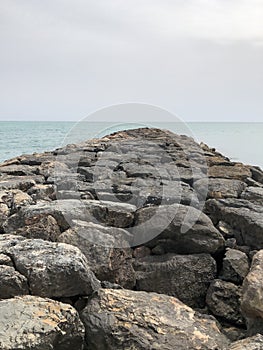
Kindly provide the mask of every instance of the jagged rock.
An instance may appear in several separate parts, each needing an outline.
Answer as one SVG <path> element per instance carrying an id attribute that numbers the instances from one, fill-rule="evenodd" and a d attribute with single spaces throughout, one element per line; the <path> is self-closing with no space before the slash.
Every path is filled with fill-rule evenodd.
<path id="1" fill-rule="evenodd" d="M 45 350 L 49 349 L 60 350 L 66 350 L 70 349 L 79 350 L 83 349 L 85 331 L 83 325 L 80 320 L 77 312 L 73 307 L 48 299 L 31 296 L 24 296 L 0 301 L 0 346 L 1 350 L 12 350 L 16 349 L 23 350 Z"/>
<path id="2" fill-rule="evenodd" d="M 228 349 L 229 350 L 262 350 L 263 348 L 263 335 L 259 334 L 256 335 L 233 343 L 232 343 Z"/>
<path id="3" fill-rule="evenodd" d="M 205 305 L 205 299 L 208 287 L 211 282 L 216 276 L 216 261 L 209 255 L 204 254 L 192 255 L 184 255 L 166 254 L 168 255 L 156 256 L 149 256 L 140 259 L 136 259 L 135 266 L 137 283 L 136 284 L 137 290 L 160 293 L 176 297 L 189 306 L 199 308 L 203 308 Z"/>
<path id="4" fill-rule="evenodd" d="M 35 200 L 54 200 L 56 196 L 55 191 L 55 189 L 53 185 L 47 185 L 37 184 L 29 189 L 27 193 Z"/>
<path id="5" fill-rule="evenodd" d="M 132 264 L 132 250 L 129 246 L 129 233 L 123 229 L 112 227 L 105 227 L 97 224 L 78 221 L 74 221 L 74 228 L 68 230 L 59 236 L 58 241 L 74 245 L 80 249 L 86 257 L 90 267 L 100 281 L 108 281 L 119 284 L 123 287 L 128 288 L 133 288 L 135 285 L 135 273 Z"/>
<path id="6" fill-rule="evenodd" d="M 245 191 L 242 193 L 241 198 L 248 200 L 253 203 L 258 204 L 262 206 L 263 206 L 263 187 L 247 187 Z"/>
<path id="7" fill-rule="evenodd" d="M 46 216 L 40 217 L 39 216 L 31 218 L 30 219 L 25 221 L 25 226 L 19 228 L 15 231 L 10 231 L 14 234 L 20 235 L 25 237 L 35 239 L 33 238 L 46 240 L 56 242 L 61 233 L 60 228 L 56 220 L 50 215 Z"/>
<path id="8" fill-rule="evenodd" d="M 173 252 L 182 254 L 207 253 L 214 253 L 224 248 L 224 241 L 223 237 L 213 225 L 210 219 L 203 213 L 195 208 L 176 204 L 170 206 L 148 207 L 140 209 L 137 211 L 134 234 L 137 245 L 148 242 L 149 247 L 153 248 L 158 245 L 162 246 L 165 252 Z M 184 230 L 182 233 L 182 227 L 183 226 Z"/>
<path id="9" fill-rule="evenodd" d="M 210 178 L 208 184 L 208 189 L 207 198 L 238 198 L 245 189 L 247 185 L 243 182 L 239 180 L 219 178 Z M 195 182 L 195 189 L 199 194 L 199 196 L 203 197 L 203 194 L 206 195 L 207 189 L 207 179 L 202 179 L 200 180 Z"/>
<path id="10" fill-rule="evenodd" d="M 32 176 L 22 176 L 14 177 L 8 176 L 0 179 L 0 190 L 18 189 L 24 192 L 28 190 L 37 183 L 43 183 L 44 181 L 44 177 L 36 175 Z"/>
<path id="11" fill-rule="evenodd" d="M 50 215 L 54 217 L 58 223 L 62 231 L 64 231 L 69 228 L 73 220 L 89 221 L 101 224 L 118 227 L 129 227 L 133 223 L 136 207 L 125 203 L 116 203 L 91 200 L 57 200 L 52 202 L 40 202 L 35 205 L 32 205 L 22 209 L 16 214 L 10 217 L 6 224 L 5 231 L 8 233 L 24 226 L 26 221 L 27 222 L 38 217 Z"/>
<path id="12" fill-rule="evenodd" d="M 29 294 L 29 291 L 27 283 L 27 278 L 21 274 L 17 271 L 16 271 L 14 267 L 4 265 L 0 265 L 0 299 L 6 299 L 11 298 L 18 295 L 24 295 Z"/>
<path id="13" fill-rule="evenodd" d="M 252 174 L 252 178 L 256 181 L 262 184 L 263 184 L 263 172 L 260 168 L 255 166 L 252 166 L 251 165 L 250 170 Z"/>
<path id="14" fill-rule="evenodd" d="M 223 266 L 221 271 L 220 276 L 223 280 L 239 284 L 241 284 L 244 278 L 245 278 L 249 271 L 249 263 L 248 258 L 246 254 L 238 250 L 234 249 L 227 249 L 225 256 L 223 260 Z"/>
<path id="15" fill-rule="evenodd" d="M 217 221 L 224 220 L 228 224 L 235 230 L 236 234 L 237 243 L 240 245 L 246 245 L 254 249 L 259 249 L 263 248 L 263 206 L 257 205 L 245 200 L 233 199 L 225 199 L 219 200 L 211 199 L 206 202 L 206 212 L 210 215 L 214 222 L 219 222 Z"/>
<path id="16" fill-rule="evenodd" d="M 16 164 L 12 164 L 10 165 L 0 165 L 0 173 L 3 174 L 13 176 L 27 176 L 36 175 L 37 171 L 37 167 L 33 166 Z"/>
<path id="17" fill-rule="evenodd" d="M 80 295 L 90 295 L 99 285 L 98 281 L 91 271 L 84 255 L 80 252 L 78 248 L 62 243 L 53 243 L 36 239 L 24 239 L 24 237 L 7 235 L 0 235 L 0 253 L 10 256 L 14 264 L 16 271 L 26 277 L 31 294 L 46 297 L 70 297 Z"/>
<path id="18" fill-rule="evenodd" d="M 4 265 L 13 267 L 12 259 L 8 256 L 4 254 L 0 254 L 0 265 Z"/>
<path id="19" fill-rule="evenodd" d="M 206 302 L 211 312 L 216 316 L 227 322 L 237 325 L 244 325 L 245 322 L 240 310 L 240 303 L 241 289 L 237 286 L 232 283 L 223 281 L 218 279 L 212 282 L 208 290 L 206 298 Z"/>
<path id="20" fill-rule="evenodd" d="M 227 338 L 220 332 L 217 324 L 213 319 L 197 314 L 190 308 L 186 306 L 177 299 L 160 294 L 121 290 L 101 289 L 90 299 L 87 306 L 81 314 L 81 318 L 86 328 L 86 340 L 90 350 L 109 350 L 128 349 L 148 350 L 152 349 L 169 350 L 174 349 L 178 350 L 215 349 L 225 349 L 228 344 Z"/>
<path id="21" fill-rule="evenodd" d="M 253 258 L 251 268 L 243 283 L 242 303 L 241 304 L 243 312 L 247 318 L 248 322 L 249 333 L 253 335 L 257 332 L 263 333 L 263 282 L 262 278 L 263 274 L 263 250 L 260 250 Z"/>

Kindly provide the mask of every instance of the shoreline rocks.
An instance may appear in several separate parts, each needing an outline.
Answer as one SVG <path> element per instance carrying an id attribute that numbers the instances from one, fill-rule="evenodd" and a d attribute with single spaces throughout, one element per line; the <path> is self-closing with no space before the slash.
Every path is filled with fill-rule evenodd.
<path id="1" fill-rule="evenodd" d="M 262 295 L 263 254 L 263 173 L 260 168 L 233 162 L 204 144 L 199 145 L 187 136 L 177 135 L 165 130 L 143 128 L 118 132 L 103 138 L 64 147 L 44 154 L 24 155 L 0 164 L 0 324 L 2 315 L 7 321 L 0 330 L 0 348 L 6 350 L 14 348 L 44 350 L 51 348 L 55 350 L 152 349 L 226 350 L 263 349 L 263 299 Z M 13 337 L 12 324 L 15 330 L 22 326 L 25 337 Z M 26 304 L 29 312 L 21 313 Z M 44 323 L 43 332 L 38 331 Z"/>

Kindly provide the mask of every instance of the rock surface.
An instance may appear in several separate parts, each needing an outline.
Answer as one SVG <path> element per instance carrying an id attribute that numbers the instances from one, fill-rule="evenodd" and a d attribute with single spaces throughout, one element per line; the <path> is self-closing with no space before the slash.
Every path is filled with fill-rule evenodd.
<path id="1" fill-rule="evenodd" d="M 79 350 L 83 349 L 85 330 L 75 309 L 70 306 L 48 299 L 30 296 L 24 296 L 0 301 L 0 346 L 1 350 L 12 350 L 16 349 L 27 350 L 46 350 L 50 349 L 59 350 L 68 350 L 70 349 Z"/>
<path id="2" fill-rule="evenodd" d="M 245 339 L 232 345 L 227 343 L 263 332 L 262 310 L 263 240 L 263 173 L 260 168 L 233 162 L 205 144 L 198 145 L 193 139 L 162 130 L 143 128 L 118 132 L 99 139 L 90 140 L 41 154 L 23 155 L 0 164 L 0 300 L 6 311 L 14 302 L 18 311 L 16 324 L 24 330 L 25 344 L 20 336 L 16 339 L 12 332 L 13 314 L 8 314 L 11 318 L 0 331 L 0 343 L 12 349 L 64 350 L 79 349 L 124 349 L 155 349 L 229 349 L 241 349 L 261 345 L 261 336 Z M 26 299 L 27 305 L 48 305 L 43 333 L 38 333 L 40 319 L 22 313 Z M 60 311 L 49 306 L 61 301 L 61 309 L 71 315 L 67 321 Z M 85 345 L 83 329 L 77 314 L 81 314 L 86 328 Z M 42 299 L 36 297 L 50 298 L 57 301 Z M 47 330 L 48 321 L 52 327 Z"/>
<path id="3" fill-rule="evenodd" d="M 123 349 L 124 343 L 126 349 L 139 349 L 144 350 L 156 349 L 165 350 L 175 349 L 179 350 L 214 349 L 223 349 L 227 346 L 228 342 L 227 338 L 221 333 L 215 320 L 197 314 L 190 308 L 186 306 L 177 299 L 160 294 L 119 290 L 103 289 L 93 296 L 88 305 L 82 312 L 81 317 L 86 329 L 86 340 L 90 349 L 99 350 L 114 350 Z"/>

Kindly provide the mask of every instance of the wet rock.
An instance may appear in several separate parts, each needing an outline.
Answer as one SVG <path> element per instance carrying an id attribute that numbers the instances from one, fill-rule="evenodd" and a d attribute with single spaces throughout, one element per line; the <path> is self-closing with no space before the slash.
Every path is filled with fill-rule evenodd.
<path id="1" fill-rule="evenodd" d="M 212 254 L 224 248 L 224 238 L 214 226 L 208 216 L 194 208 L 175 204 L 170 206 L 148 207 L 137 210 L 137 218 L 135 224 L 135 241 L 137 241 L 138 245 L 142 242 L 150 242 L 147 244 L 151 249 L 158 245 L 162 246 L 165 252 L 173 252 L 183 254 L 206 253 L 210 253 Z"/>
<path id="2" fill-rule="evenodd" d="M 263 250 L 260 250 L 253 258 L 251 268 L 243 283 L 242 300 L 242 309 L 248 321 L 248 328 L 250 334 L 254 334 L 257 332 L 263 333 L 263 282 L 262 278 L 263 274 Z"/>
<path id="3" fill-rule="evenodd" d="M 89 267 L 85 257 L 76 247 L 61 243 L 53 243 L 41 240 L 33 239 L 23 239 L 24 237 L 5 235 L 0 236 L 0 253 L 10 256 L 14 264 L 16 271 L 26 277 L 31 294 L 40 296 L 51 297 L 70 297 L 78 295 L 90 295 L 99 285 L 99 284 Z"/>
<path id="4" fill-rule="evenodd" d="M 259 334 L 256 335 L 233 343 L 232 343 L 228 349 L 229 350 L 262 350 L 263 348 L 263 335 Z"/>
<path id="5" fill-rule="evenodd" d="M 135 285 L 135 273 L 132 264 L 132 250 L 129 245 L 129 233 L 125 230 L 113 227 L 107 227 L 92 223 L 78 221 L 74 221 L 74 227 L 61 234 L 58 239 L 59 241 L 73 245 L 79 248 L 86 257 L 90 267 L 100 281 L 107 281 L 118 284 L 126 288 L 133 288 Z"/>
<path id="6" fill-rule="evenodd" d="M 27 278 L 18 272 L 16 271 L 14 267 L 4 265 L 0 265 L 0 299 L 6 299 L 11 298 L 18 295 L 24 295 L 29 294 L 29 291 L 27 283 Z"/>
<path id="7" fill-rule="evenodd" d="M 204 254 L 190 255 L 184 255 L 166 254 L 168 255 L 156 256 L 150 256 L 136 260 L 134 264 L 136 272 L 136 286 L 137 290 L 160 293 L 176 297 L 189 306 L 197 308 L 201 308 L 205 306 L 205 299 L 208 287 L 211 282 L 216 276 L 216 261 L 209 255 Z"/>
<path id="8" fill-rule="evenodd" d="M 27 350 L 29 349 L 34 350 L 50 349 L 59 350 L 66 350 L 70 349 L 79 350 L 83 349 L 85 331 L 83 326 L 75 309 L 71 306 L 47 299 L 30 296 L 24 296 L 0 301 L 0 346 L 1 350 L 12 350 L 16 349 Z"/>
<path id="9" fill-rule="evenodd" d="M 139 349 L 144 350 L 157 349 L 168 350 L 175 349 L 179 350 L 214 349 L 224 349 L 228 344 L 227 338 L 219 331 L 217 323 L 213 320 L 197 314 L 190 308 L 181 303 L 178 299 L 159 294 L 121 290 L 101 289 L 97 294 L 93 295 L 87 306 L 81 314 L 81 318 L 86 328 L 86 340 L 90 349 L 95 350 L 114 350 L 123 349 L 124 343 L 126 349 Z"/>
<path id="10" fill-rule="evenodd" d="M 237 233 L 236 237 L 238 245 L 246 245 L 254 249 L 259 249 L 263 248 L 263 207 L 259 205 L 256 205 L 246 200 L 232 199 L 225 199 L 219 200 L 211 199 L 206 202 L 206 211 L 212 218 L 215 223 L 222 220 L 231 226 Z"/>
<path id="11" fill-rule="evenodd" d="M 237 286 L 232 283 L 223 281 L 218 279 L 212 282 L 209 288 L 207 293 L 206 302 L 209 308 L 213 315 L 227 322 L 237 325 L 244 325 L 245 322 L 240 310 L 240 305 L 241 289 Z"/>
<path id="12" fill-rule="evenodd" d="M 237 284 L 241 284 L 244 278 L 245 278 L 249 271 L 249 263 L 248 258 L 246 254 L 238 250 L 234 249 L 227 249 L 225 256 L 223 260 L 223 266 L 219 277 L 226 281 L 232 282 Z"/>

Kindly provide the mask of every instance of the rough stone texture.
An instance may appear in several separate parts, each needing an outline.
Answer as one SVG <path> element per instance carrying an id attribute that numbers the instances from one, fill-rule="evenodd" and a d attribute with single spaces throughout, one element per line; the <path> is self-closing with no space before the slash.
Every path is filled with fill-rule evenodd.
<path id="1" fill-rule="evenodd" d="M 161 206 L 157 209 L 153 207 L 149 207 L 143 208 L 137 211 L 137 217 L 136 224 L 138 227 L 138 231 L 137 236 L 146 242 L 154 238 L 149 244 L 152 248 L 158 245 L 162 246 L 165 252 L 177 252 L 182 254 L 199 253 L 214 253 L 223 249 L 224 245 L 224 241 L 223 237 L 213 225 L 209 217 L 195 208 L 175 204 L 170 206 Z M 186 232 L 182 232 L 181 227 L 183 224 L 187 229 L 193 221 L 194 225 Z M 189 218 L 185 224 L 184 223 L 187 216 Z"/>
<path id="2" fill-rule="evenodd" d="M 168 255 L 156 256 L 150 256 L 136 260 L 135 265 L 136 275 L 137 281 L 136 286 L 138 290 L 161 293 L 176 297 L 189 306 L 199 308 L 205 307 L 205 298 L 209 285 L 216 275 L 216 263 L 210 255 L 203 254 L 193 255 L 184 255 L 166 254 Z"/>
<path id="3" fill-rule="evenodd" d="M 0 238 L 0 252 L 10 256 L 14 264 L 16 271 L 26 277 L 30 292 L 34 295 L 49 297 L 70 297 L 80 295 L 90 295 L 99 285 L 99 284 L 89 267 L 84 255 L 75 247 L 61 243 L 53 243 L 41 240 L 33 239 L 24 239 L 21 237 L 1 235 Z"/>
<path id="4" fill-rule="evenodd" d="M 27 283 L 27 278 L 15 270 L 14 267 L 4 265 L 0 265 L 0 299 L 4 299 L 11 298 L 18 295 L 22 295 L 29 294 L 29 291 Z"/>
<path id="5" fill-rule="evenodd" d="M 225 256 L 223 260 L 223 266 L 219 277 L 226 281 L 229 281 L 234 283 L 241 284 L 244 278 L 245 278 L 249 271 L 249 263 L 248 258 L 246 254 L 238 250 L 234 249 L 227 249 Z"/>
<path id="6" fill-rule="evenodd" d="M 263 250 L 261 250 L 256 254 L 254 255 L 251 268 L 249 273 L 246 277 L 243 283 L 242 304 L 242 309 L 245 315 L 248 319 L 248 325 L 250 334 L 252 333 L 259 332 L 263 334 L 263 278 L 262 280 L 263 272 Z"/>
<path id="7" fill-rule="evenodd" d="M 50 349 L 57 350 L 82 350 L 83 348 L 85 331 L 77 313 L 71 306 L 50 300 L 31 296 L 24 296 L 0 301 L 0 346 L 1 350 L 46 350 Z"/>
<path id="8" fill-rule="evenodd" d="M 262 350 L 263 348 L 263 335 L 259 334 L 256 335 L 236 342 L 235 342 L 227 349 L 229 350 Z"/>
<path id="9" fill-rule="evenodd" d="M 197 314 L 190 308 L 186 306 L 177 299 L 160 294 L 121 290 L 101 289 L 97 294 L 93 295 L 87 306 L 82 313 L 81 317 L 86 329 L 86 339 L 89 350 L 114 350 L 123 349 L 125 343 L 125 349 L 135 349 L 148 350 L 152 349 L 169 350 L 174 349 L 178 350 L 215 349 L 222 350 L 226 348 L 228 344 L 227 338 L 219 331 L 218 326 L 214 320 L 204 316 Z"/>
<path id="10" fill-rule="evenodd" d="M 86 257 L 91 268 L 99 280 L 103 281 L 107 280 L 113 283 L 117 283 L 126 288 L 133 288 L 135 285 L 135 273 L 132 264 L 132 250 L 129 246 L 129 233 L 123 229 L 112 227 L 107 227 L 96 224 L 79 221 L 74 221 L 74 227 L 66 231 L 58 237 L 58 241 L 74 245 L 79 248 Z"/>
<path id="11" fill-rule="evenodd" d="M 241 289 L 237 286 L 232 283 L 223 281 L 218 279 L 213 281 L 210 286 L 207 293 L 206 301 L 208 306 L 210 310 L 215 316 L 220 317 L 224 321 L 235 324 L 240 326 L 246 324 L 240 310 L 240 305 Z"/>
<path id="12" fill-rule="evenodd" d="M 220 178 L 210 178 L 208 184 L 208 189 L 207 198 L 238 198 L 244 190 L 246 188 L 246 184 L 243 182 L 239 180 L 228 179 Z M 195 189 L 202 198 L 202 193 L 206 193 L 207 186 L 207 182 L 206 179 L 198 180 L 195 184 Z"/>
<path id="13" fill-rule="evenodd" d="M 253 203 L 258 204 L 262 206 L 263 206 L 263 187 L 249 187 L 242 193 L 241 198 L 248 200 Z"/>
<path id="14" fill-rule="evenodd" d="M 230 199 L 219 200 L 211 199 L 206 202 L 206 211 L 213 219 L 216 222 L 220 220 L 223 220 L 231 226 L 238 234 L 236 237 L 239 245 L 245 245 L 249 246 L 253 249 L 259 249 L 263 248 L 263 207 L 259 205 L 256 205 L 246 200 Z"/>
<path id="15" fill-rule="evenodd" d="M 221 178 L 237 180 L 243 181 L 247 179 L 245 178 L 251 177 L 251 172 L 249 168 L 240 163 L 231 163 L 233 164 L 228 166 L 216 165 L 210 167 L 208 173 L 209 177 L 216 178 Z"/>

